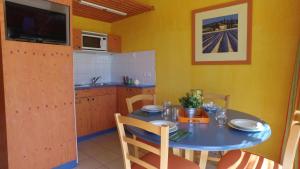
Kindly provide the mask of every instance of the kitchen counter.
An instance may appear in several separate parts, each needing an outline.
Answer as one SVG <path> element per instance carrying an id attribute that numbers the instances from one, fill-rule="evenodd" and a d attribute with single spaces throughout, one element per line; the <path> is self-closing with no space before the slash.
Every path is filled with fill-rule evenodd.
<path id="1" fill-rule="evenodd" d="M 75 85 L 75 90 L 81 90 L 97 88 L 112 87 L 119 87 L 136 88 L 152 88 L 156 86 L 154 85 L 148 84 L 132 85 L 126 85 L 122 83 L 118 82 L 111 82 L 107 83 L 92 85 Z"/>

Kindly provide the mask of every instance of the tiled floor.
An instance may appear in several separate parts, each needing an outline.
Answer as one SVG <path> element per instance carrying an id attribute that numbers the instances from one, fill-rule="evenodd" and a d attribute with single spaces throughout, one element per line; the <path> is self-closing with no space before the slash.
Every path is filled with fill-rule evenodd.
<path id="1" fill-rule="evenodd" d="M 117 132 L 113 132 L 113 133 L 108 134 L 83 142 L 79 143 L 78 147 L 79 155 L 79 163 L 78 167 L 75 168 L 78 169 L 123 169 L 123 162 L 120 143 L 118 137 Z M 216 168 L 213 164 L 209 163 L 207 167 L 207 169 L 212 169 Z"/>

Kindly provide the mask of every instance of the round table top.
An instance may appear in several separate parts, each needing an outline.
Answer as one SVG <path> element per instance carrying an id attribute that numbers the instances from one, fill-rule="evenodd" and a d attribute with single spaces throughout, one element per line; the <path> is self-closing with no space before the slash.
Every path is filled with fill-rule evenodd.
<path id="1" fill-rule="evenodd" d="M 216 121 L 214 117 L 214 113 L 209 114 L 210 118 L 210 122 L 208 124 L 190 123 L 177 123 L 179 129 L 187 130 L 191 133 L 187 136 L 179 141 L 176 142 L 172 141 L 169 142 L 169 146 L 173 148 L 188 149 L 192 150 L 205 151 L 222 151 L 247 148 L 254 146 L 263 142 L 267 140 L 271 135 L 271 128 L 267 123 L 260 119 L 254 116 L 241 112 L 229 109 L 227 112 L 227 117 L 229 122 L 232 119 L 249 119 L 258 121 L 263 123 L 264 127 L 264 130 L 260 132 L 246 132 L 237 130 L 232 128 L 227 125 L 221 128 L 217 126 Z M 133 134 L 148 141 L 159 144 L 160 140 L 160 137 L 140 129 L 133 127 L 126 128 Z M 159 120 L 163 120 L 161 114 L 152 114 L 147 116 L 143 116 L 133 113 L 128 116 L 135 118 L 145 121 Z"/>

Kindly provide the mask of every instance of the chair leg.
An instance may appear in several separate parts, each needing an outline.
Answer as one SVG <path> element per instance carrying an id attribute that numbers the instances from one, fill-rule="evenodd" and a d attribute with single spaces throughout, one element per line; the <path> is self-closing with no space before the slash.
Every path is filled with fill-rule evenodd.
<path id="1" fill-rule="evenodd" d="M 134 156 L 138 158 L 139 158 L 139 152 L 138 147 L 134 146 Z M 136 140 L 136 136 L 134 135 L 133 134 L 133 139 Z"/>
<path id="2" fill-rule="evenodd" d="M 182 151 L 181 150 L 177 148 L 173 148 L 173 154 L 177 156 L 182 157 Z"/>
<path id="3" fill-rule="evenodd" d="M 200 157 L 199 164 L 200 169 L 205 169 L 206 167 L 208 156 L 208 151 L 201 151 Z"/>
<path id="4" fill-rule="evenodd" d="M 192 150 L 185 150 L 185 159 L 190 160 L 188 161 L 193 161 L 194 159 L 194 151 Z"/>

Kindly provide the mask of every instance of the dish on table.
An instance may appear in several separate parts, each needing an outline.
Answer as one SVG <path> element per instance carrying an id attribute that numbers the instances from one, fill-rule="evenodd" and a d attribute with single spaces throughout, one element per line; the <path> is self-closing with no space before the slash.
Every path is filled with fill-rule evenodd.
<path id="1" fill-rule="evenodd" d="M 214 113 L 218 111 L 219 107 L 215 104 L 212 102 L 208 103 L 204 103 L 203 106 L 204 110 L 209 113 Z"/>
<path id="2" fill-rule="evenodd" d="M 260 122 L 248 119 L 232 119 L 232 120 L 228 122 L 228 125 L 233 128 L 238 130 L 252 132 L 256 132 L 263 131 L 264 129 L 264 125 Z"/>
<path id="3" fill-rule="evenodd" d="M 176 123 L 170 121 L 162 120 L 153 120 L 155 121 L 150 121 L 151 124 L 158 126 L 166 125 L 169 126 L 169 133 L 172 133 L 178 130 L 178 128 L 176 124 Z"/>
<path id="4" fill-rule="evenodd" d="M 145 105 L 147 106 L 143 106 L 141 110 L 147 112 L 162 112 L 163 110 L 161 106 L 153 105 Z"/>

